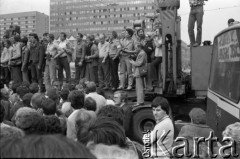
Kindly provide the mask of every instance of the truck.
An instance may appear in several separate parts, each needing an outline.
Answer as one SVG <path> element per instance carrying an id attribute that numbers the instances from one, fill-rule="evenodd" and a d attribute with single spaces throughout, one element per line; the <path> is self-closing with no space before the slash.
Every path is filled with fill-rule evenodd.
<path id="1" fill-rule="evenodd" d="M 222 138 L 222 132 L 226 126 L 232 123 L 240 121 L 240 64 L 240 49 L 239 45 L 240 35 L 240 24 L 234 26 L 226 29 L 217 34 L 212 45 L 211 45 L 209 41 L 204 42 L 203 46 L 189 48 L 181 39 L 181 19 L 177 14 L 180 4 L 180 0 L 156 0 L 158 16 L 156 17 L 161 23 L 163 46 L 162 50 L 163 52 L 162 72 L 163 83 L 159 86 L 155 86 L 153 92 L 145 92 L 145 100 L 152 101 L 153 98 L 159 95 L 165 97 L 169 100 L 172 110 L 170 114 L 171 118 L 175 121 L 180 120 L 184 122 L 175 123 L 175 138 L 177 135 L 181 128 L 186 122 L 190 122 L 190 118 L 187 113 L 194 107 L 199 107 L 207 112 L 207 123 L 215 132 L 216 136 L 220 139 Z M 135 107 L 132 110 L 133 114 L 131 124 L 132 139 L 142 143 L 142 136 L 144 131 L 153 129 L 155 123 L 150 104 L 144 104 L 146 105 Z M 136 95 L 134 91 L 128 91 L 129 99 L 135 99 Z"/>

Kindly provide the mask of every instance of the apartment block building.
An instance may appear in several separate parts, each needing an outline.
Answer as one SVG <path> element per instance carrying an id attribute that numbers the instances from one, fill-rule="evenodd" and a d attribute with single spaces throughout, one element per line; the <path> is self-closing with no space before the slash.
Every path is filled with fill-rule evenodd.
<path id="1" fill-rule="evenodd" d="M 30 12 L 26 12 L 7 14 L 1 14 L 0 17 L 0 36 L 2 39 L 2 35 L 3 37 L 5 31 L 10 28 L 8 27 L 11 25 L 16 25 L 20 26 L 21 30 L 21 35 L 28 35 L 28 34 L 33 32 L 36 33 L 41 37 L 43 33 L 48 32 L 49 32 L 49 16 L 43 13 L 41 13 L 36 11 L 32 11 Z"/>
<path id="2" fill-rule="evenodd" d="M 63 0 L 50 0 L 50 32 L 58 36 L 60 32 L 66 32 L 69 36 L 69 34 L 74 35 L 78 32 L 90 34 L 99 33 L 106 33 L 114 30 L 117 31 L 121 31 L 125 27 L 132 27 L 132 23 L 136 20 L 140 19 L 144 19 L 149 29 L 151 27 L 150 20 L 145 17 L 148 15 L 154 15 L 154 0 Z"/>

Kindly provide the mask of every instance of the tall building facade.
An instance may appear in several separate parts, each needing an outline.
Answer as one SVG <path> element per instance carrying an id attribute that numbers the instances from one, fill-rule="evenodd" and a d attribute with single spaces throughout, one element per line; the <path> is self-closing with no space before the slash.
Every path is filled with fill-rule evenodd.
<path id="1" fill-rule="evenodd" d="M 144 19 L 149 29 L 151 27 L 150 20 L 145 17 L 146 16 L 154 14 L 154 0 L 50 0 L 50 32 L 58 36 L 60 32 L 65 32 L 68 34 L 74 35 L 78 32 L 89 34 L 100 33 L 108 33 L 113 30 L 117 31 L 121 31 L 125 27 L 132 27 L 133 21 L 140 19 Z"/>
<path id="2" fill-rule="evenodd" d="M 3 36 L 5 31 L 8 29 L 10 25 L 16 25 L 20 26 L 21 30 L 21 35 L 27 35 L 30 33 L 36 33 L 41 37 L 45 32 L 49 32 L 49 16 L 43 13 L 41 13 L 36 11 L 32 11 L 30 12 L 25 12 L 8 14 L 4 14 L 0 15 L 0 33 L 1 39 Z"/>

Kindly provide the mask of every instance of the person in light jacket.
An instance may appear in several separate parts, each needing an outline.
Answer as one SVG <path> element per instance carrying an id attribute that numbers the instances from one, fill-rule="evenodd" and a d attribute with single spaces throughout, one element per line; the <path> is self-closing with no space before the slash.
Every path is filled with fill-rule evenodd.
<path id="1" fill-rule="evenodd" d="M 147 64 L 147 55 L 143 49 L 144 47 L 143 45 L 139 43 L 138 45 L 137 43 L 137 47 L 136 51 L 138 54 L 136 60 L 137 61 L 130 60 L 130 62 L 133 66 L 134 67 L 134 71 L 133 72 L 135 78 L 136 76 L 136 88 L 137 100 L 137 104 L 133 106 L 137 106 L 145 104 L 144 103 L 144 82 L 143 82 L 144 80 L 142 76 L 140 75 L 139 68 Z"/>
<path id="2" fill-rule="evenodd" d="M 22 82 L 22 76 L 21 67 L 22 63 L 21 62 L 17 62 L 15 61 L 19 61 L 23 60 L 21 58 L 21 48 L 20 44 L 19 40 L 20 42 L 20 37 L 19 35 L 15 35 L 13 38 L 13 49 L 12 54 L 10 59 L 11 63 L 14 62 L 16 63 L 12 64 L 11 65 L 11 70 L 10 68 L 12 80 L 16 82 Z"/>

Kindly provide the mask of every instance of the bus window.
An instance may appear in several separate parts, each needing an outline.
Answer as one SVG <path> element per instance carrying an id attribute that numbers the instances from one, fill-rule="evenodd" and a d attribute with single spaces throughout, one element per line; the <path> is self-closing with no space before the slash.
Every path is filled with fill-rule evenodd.
<path id="1" fill-rule="evenodd" d="M 210 78 L 209 89 L 230 100 L 236 103 L 239 102 L 240 96 L 240 47 L 239 43 L 240 39 L 240 29 L 236 29 L 234 30 L 230 30 L 222 34 L 215 38 L 213 46 L 213 51 L 211 67 L 211 73 Z"/>

